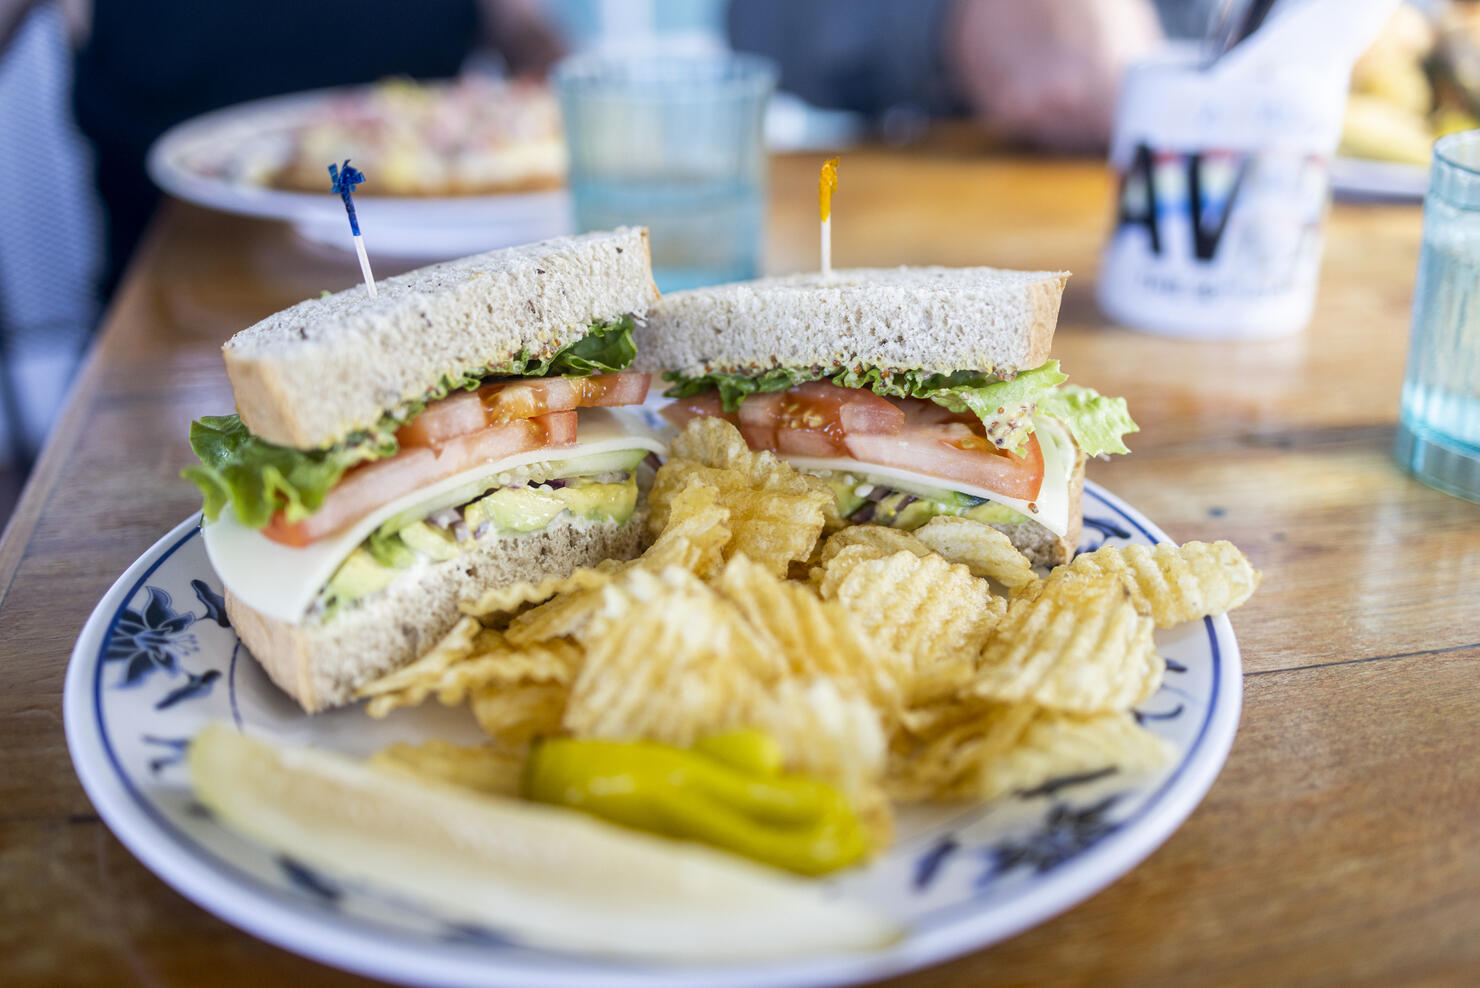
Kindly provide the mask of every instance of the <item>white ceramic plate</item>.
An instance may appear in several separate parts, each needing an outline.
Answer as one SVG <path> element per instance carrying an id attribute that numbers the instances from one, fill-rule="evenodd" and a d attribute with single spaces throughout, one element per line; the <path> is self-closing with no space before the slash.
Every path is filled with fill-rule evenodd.
<path id="1" fill-rule="evenodd" d="M 1429 178 L 1429 167 L 1421 165 L 1344 157 L 1338 157 L 1332 161 L 1331 175 L 1333 190 L 1338 197 L 1348 199 L 1417 201 L 1422 199 L 1426 192 Z"/>
<path id="2" fill-rule="evenodd" d="M 1065 778 L 986 805 L 901 813 L 898 841 L 882 860 L 829 880 L 837 894 L 856 897 L 897 918 L 910 931 L 903 941 L 884 951 L 760 965 L 694 968 L 620 962 L 528 948 L 492 930 L 451 923 L 428 910 L 275 855 L 224 830 L 193 803 L 182 760 L 186 740 L 209 720 L 232 720 L 240 729 L 363 756 L 393 741 L 437 736 L 474 743 L 479 735 L 467 711 L 427 704 L 375 722 L 353 707 L 309 717 L 267 680 L 225 621 L 219 586 L 191 517 L 135 562 L 98 604 L 78 640 L 66 678 L 64 706 L 68 743 L 80 780 L 106 824 L 143 863 L 192 901 L 248 932 L 300 954 L 362 974 L 410 984 L 540 986 L 822 985 L 867 981 L 934 963 L 1012 936 L 1087 898 L 1142 861 L 1186 818 L 1208 789 L 1226 758 L 1239 719 L 1242 667 L 1228 619 L 1209 619 L 1156 635 L 1168 665 L 1166 683 L 1137 714 L 1148 727 L 1176 745 L 1176 762 L 1155 775 Z M 1094 484 L 1085 485 L 1085 547 L 1166 540 L 1143 516 Z"/>
<path id="3" fill-rule="evenodd" d="M 176 125 L 159 138 L 149 151 L 147 165 L 150 176 L 164 191 L 187 201 L 224 212 L 289 221 L 306 240 L 353 250 L 343 202 L 331 193 L 326 171 L 324 195 L 277 190 L 219 174 L 215 165 L 229 152 L 245 148 L 265 161 L 286 155 L 286 134 L 310 111 L 340 91 L 322 90 L 255 101 L 217 110 Z M 377 253 L 417 259 L 449 258 L 503 246 L 527 243 L 572 232 L 573 224 L 569 195 L 564 189 L 535 193 L 454 197 L 379 197 L 368 194 L 356 196 L 355 203 L 367 249 L 373 260 Z"/>

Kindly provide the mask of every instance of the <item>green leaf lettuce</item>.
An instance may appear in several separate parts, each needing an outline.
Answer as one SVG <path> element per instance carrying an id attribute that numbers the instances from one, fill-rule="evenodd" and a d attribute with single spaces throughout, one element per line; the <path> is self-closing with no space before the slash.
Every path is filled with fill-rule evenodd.
<path id="1" fill-rule="evenodd" d="M 676 371 L 663 375 L 672 385 L 664 394 L 678 399 L 717 389 L 725 412 L 734 412 L 747 395 L 785 390 L 809 381 L 826 380 L 841 387 L 866 388 L 884 397 L 909 397 L 927 399 L 958 413 L 974 413 L 1000 448 L 1020 450 L 1033 430 L 1032 415 L 1040 414 L 1062 420 L 1087 455 L 1128 452 L 1122 435 L 1139 430 L 1127 412 L 1124 399 L 1103 397 L 1091 389 L 1063 385 L 1068 380 L 1055 359 L 1005 380 L 979 372 L 961 371 L 945 374 L 917 371 L 886 372 L 873 367 L 859 371 L 796 367 L 772 369 L 753 376 L 720 372 L 690 378 Z"/>
<path id="2" fill-rule="evenodd" d="M 445 377 L 424 396 L 388 412 L 372 428 L 354 434 L 328 449 L 304 451 L 271 443 L 252 435 L 237 415 L 208 416 L 191 423 L 190 444 L 201 463 L 184 468 L 182 476 L 196 484 L 202 492 L 204 518 L 214 521 L 229 501 L 239 522 L 254 529 L 266 526 L 279 509 L 290 523 L 302 520 L 318 509 L 329 492 L 350 467 L 365 461 L 388 457 L 398 452 L 395 430 L 422 412 L 428 404 L 458 389 L 475 390 L 486 378 L 496 376 L 584 376 L 621 371 L 631 364 L 637 352 L 632 338 L 633 320 L 625 316 L 615 321 L 594 321 L 587 336 L 544 358 L 522 352 L 503 364 L 486 366 L 466 375 Z"/>
<path id="3" fill-rule="evenodd" d="M 1122 438 L 1127 434 L 1140 431 L 1138 425 L 1130 418 L 1125 398 L 1103 396 L 1091 388 L 1068 385 L 1057 390 L 1038 402 L 1039 414 L 1059 420 L 1069 429 L 1080 448 L 1089 456 L 1130 453 Z"/>

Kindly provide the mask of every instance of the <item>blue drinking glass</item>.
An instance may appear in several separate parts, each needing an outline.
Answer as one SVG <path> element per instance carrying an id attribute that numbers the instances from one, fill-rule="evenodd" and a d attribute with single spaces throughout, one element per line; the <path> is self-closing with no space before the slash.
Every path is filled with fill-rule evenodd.
<path id="1" fill-rule="evenodd" d="M 763 135 L 764 112 L 778 75 L 773 63 L 758 56 L 726 53 L 707 55 L 613 55 L 592 52 L 567 58 L 554 71 L 569 152 L 569 180 L 578 227 L 584 231 L 631 225 L 649 226 L 654 279 L 662 292 L 757 277 L 764 232 L 766 162 Z"/>
<path id="2" fill-rule="evenodd" d="M 1413 307 L 1413 319 L 1396 446 L 1397 460 L 1423 482 L 1446 493 L 1480 502 L 1480 134 L 1479 130 L 1448 135 L 1436 142 L 1424 208 L 1423 236 Z"/>

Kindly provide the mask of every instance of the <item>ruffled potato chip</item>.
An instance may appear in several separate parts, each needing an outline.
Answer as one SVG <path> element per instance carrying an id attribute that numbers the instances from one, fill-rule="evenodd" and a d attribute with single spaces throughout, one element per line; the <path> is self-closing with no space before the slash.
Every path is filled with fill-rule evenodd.
<path id="1" fill-rule="evenodd" d="M 753 487 L 744 474 L 734 470 L 713 467 L 671 458 L 659 471 L 649 496 L 654 525 L 666 524 L 675 493 L 695 483 L 716 490 L 718 503 L 729 512 L 727 524 L 732 535 L 723 552 L 727 559 L 740 552 L 765 566 L 777 576 L 784 576 L 791 562 L 808 560 L 825 523 L 824 504 L 833 497 L 830 493 L 806 489 L 799 492 L 770 490 Z"/>
<path id="2" fill-rule="evenodd" d="M 586 660 L 570 691 L 563 724 L 573 736 L 621 739 L 640 738 L 687 746 L 700 737 L 734 728 L 755 728 L 771 734 L 782 747 L 788 769 L 838 784 L 851 797 L 861 797 L 876 786 L 884 765 L 885 736 L 880 716 L 862 689 L 849 680 L 796 674 L 803 661 L 778 649 L 776 636 L 752 625 L 741 608 L 682 569 L 670 568 L 657 575 L 634 570 L 602 592 L 606 603 L 585 634 Z"/>
<path id="3" fill-rule="evenodd" d="M 467 747 L 440 740 L 430 740 L 419 744 L 401 743 L 394 744 L 372 755 L 367 764 L 379 770 L 411 776 L 419 779 L 437 781 L 493 795 L 518 796 L 526 757 L 526 751 L 490 745 Z"/>
<path id="4" fill-rule="evenodd" d="M 987 525 L 965 518 L 938 515 L 912 533 L 918 541 L 950 562 L 966 565 L 974 576 L 990 578 L 1010 589 L 1035 581 L 1036 575 L 1030 562 L 1014 545 L 1007 535 Z"/>
<path id="5" fill-rule="evenodd" d="M 1173 752 L 1169 744 L 1138 725 L 1128 712 L 1081 716 L 1039 709 L 1030 704 L 997 704 L 973 721 L 958 725 L 921 747 L 897 751 L 891 759 L 887 788 L 891 795 L 900 800 L 985 800 L 1015 792 L 1029 791 L 1054 780 L 1112 769 L 1118 772 L 1153 771 L 1165 765 Z"/>
<path id="6" fill-rule="evenodd" d="M 503 615 L 512 615 L 528 605 L 541 603 L 561 594 L 604 586 L 623 564 L 615 560 L 604 560 L 595 567 L 578 569 L 564 577 L 549 577 L 537 583 L 520 582 L 486 590 L 476 601 L 464 601 L 458 605 L 463 614 L 487 619 Z"/>
<path id="7" fill-rule="evenodd" d="M 821 600 L 807 585 L 778 579 L 766 569 L 740 554 L 727 564 L 714 585 L 776 653 L 786 658 L 792 677 L 821 677 L 856 683 L 878 708 L 898 714 L 911 676 L 911 663 L 903 653 L 882 645 L 865 633 L 851 613 L 837 602 Z"/>
<path id="8" fill-rule="evenodd" d="M 580 651 L 573 643 L 559 638 L 522 647 L 510 644 L 499 632 L 479 628 L 471 635 L 471 646 L 467 646 L 469 623 L 476 625 L 476 620 L 466 617 L 440 645 L 422 659 L 363 688 L 359 695 L 372 697 L 366 711 L 372 716 L 381 717 L 397 707 L 418 705 L 434 693 L 442 704 L 450 706 L 462 703 L 472 693 L 486 688 L 529 683 L 569 683 L 580 661 Z"/>
<path id="9" fill-rule="evenodd" d="M 725 720 L 732 698 L 747 692 L 756 683 L 777 681 L 785 674 L 785 663 L 743 620 L 737 611 L 686 570 L 673 567 L 656 574 L 633 570 L 602 592 L 602 605 L 593 615 L 601 615 L 582 630 L 591 644 L 583 668 L 573 684 L 565 724 L 576 737 L 643 738 L 687 745 L 700 736 L 734 724 Z M 690 682 L 708 676 L 704 689 L 691 689 Z"/>
<path id="10" fill-rule="evenodd" d="M 508 641 L 517 647 L 530 647 L 540 643 L 579 635 L 587 626 L 602 605 L 602 587 L 564 594 L 522 613 L 511 622 L 505 632 Z"/>
<path id="11" fill-rule="evenodd" d="M 730 541 L 729 511 L 718 503 L 718 491 L 712 487 L 696 481 L 684 484 L 667 503 L 664 523 L 652 545 L 636 560 L 611 567 L 589 581 L 589 586 L 572 586 L 554 598 L 521 614 L 509 623 L 507 630 L 508 640 L 518 646 L 579 634 L 602 604 L 600 590 L 620 574 L 636 568 L 655 573 L 673 565 L 703 577 L 713 575 L 723 563 L 722 550 Z"/>
<path id="12" fill-rule="evenodd" d="M 891 752 L 885 786 L 891 797 L 906 802 L 970 798 L 976 786 L 975 779 L 983 767 L 1004 757 L 1015 748 L 1039 710 L 1032 704 L 973 703 L 956 707 L 965 715 L 954 719 L 940 718 L 918 743 L 905 742 L 897 744 Z M 950 710 L 952 705 L 944 705 L 941 710 Z"/>
<path id="13" fill-rule="evenodd" d="M 854 546 L 868 546 L 867 554 L 861 551 L 854 554 L 857 558 L 880 558 L 901 551 L 906 551 L 922 556 L 932 551 L 917 539 L 914 534 L 886 526 L 876 525 L 854 525 L 830 535 L 821 546 L 818 563 L 824 566 L 845 549 Z"/>
<path id="14" fill-rule="evenodd" d="M 1029 791 L 1056 780 L 1114 769 L 1118 774 L 1160 770 L 1172 757 L 1172 745 L 1139 725 L 1131 713 L 1113 713 L 1084 716 L 1041 710 L 1012 750 L 990 765 L 984 765 L 976 778 L 976 798 L 987 799 L 1004 793 Z"/>
<path id="15" fill-rule="evenodd" d="M 1004 702 L 1029 701 L 1048 708 L 1084 714 L 1126 710 L 1157 690 L 1166 666 L 1154 647 L 1151 620 L 1137 613 L 1130 594 L 1118 578 L 1103 582 L 1077 576 L 1048 580 L 1013 598 L 982 652 L 970 692 L 981 698 Z"/>
<path id="16" fill-rule="evenodd" d="M 1225 540 L 1209 544 L 1195 541 L 1182 544 L 1160 543 L 1155 546 L 1109 546 L 1077 556 L 1069 565 L 1057 568 L 1049 579 L 1065 578 L 1071 574 L 1089 577 L 1119 576 L 1125 581 L 1138 612 L 1151 616 L 1157 627 L 1165 628 L 1207 616 L 1219 615 L 1242 605 L 1258 587 L 1263 577 L 1238 548 Z"/>
<path id="17" fill-rule="evenodd" d="M 381 717 L 396 707 L 419 704 L 432 692 L 446 670 L 476 654 L 498 647 L 504 640 L 499 633 L 485 628 L 474 618 L 464 617 L 424 655 L 411 664 L 363 685 L 356 693 L 356 698 L 376 698 L 365 708 L 372 717 Z M 384 696 L 396 699 L 383 701 Z"/>
<path id="18" fill-rule="evenodd" d="M 497 686 L 478 690 L 471 694 L 470 705 L 481 729 L 491 738 L 505 746 L 518 747 L 538 737 L 551 736 L 562 733 L 562 719 L 566 705 L 568 686 L 556 683 L 531 683 L 512 686 Z"/>
<path id="19" fill-rule="evenodd" d="M 993 596 L 985 582 L 972 577 L 965 566 L 950 564 L 935 554 L 918 555 L 905 549 L 880 558 L 876 545 L 854 544 L 844 547 L 825 564 L 820 590 L 823 599 L 836 599 L 850 611 L 863 629 L 885 645 L 910 657 L 913 670 L 907 696 L 916 705 L 948 694 L 971 681 L 977 656 L 1007 607 L 1005 600 Z"/>
<path id="20" fill-rule="evenodd" d="M 802 474 L 769 452 L 751 452 L 735 426 L 713 417 L 693 420 L 671 445 L 669 460 L 659 469 L 648 497 L 650 530 L 660 532 L 668 523 L 672 500 L 687 486 L 696 482 L 715 489 L 719 505 L 728 510 L 731 537 L 723 552 L 726 559 L 742 553 L 780 577 L 786 574 L 791 564 L 809 559 L 835 501 L 830 489 L 819 479 Z"/>
<path id="21" fill-rule="evenodd" d="M 723 550 L 731 540 L 730 511 L 720 503 L 719 489 L 696 478 L 690 478 L 663 499 L 662 524 L 653 526 L 655 541 L 640 557 L 637 564 L 653 573 L 671 565 L 677 565 L 706 578 L 718 570 L 723 561 Z M 649 518 L 655 518 L 659 513 L 655 507 Z"/>
<path id="22" fill-rule="evenodd" d="M 792 494 L 821 493 L 832 499 L 831 489 L 822 480 L 799 472 L 769 451 L 752 451 L 736 427 L 722 418 L 702 417 L 691 421 L 670 445 L 670 459 L 686 460 L 709 467 L 733 471 L 741 475 L 750 489 Z"/>

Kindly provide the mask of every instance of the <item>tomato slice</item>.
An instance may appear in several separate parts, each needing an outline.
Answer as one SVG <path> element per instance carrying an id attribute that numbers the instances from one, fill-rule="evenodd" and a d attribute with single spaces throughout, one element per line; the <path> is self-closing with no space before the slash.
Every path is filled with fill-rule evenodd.
<path id="1" fill-rule="evenodd" d="M 302 521 L 289 523 L 279 511 L 262 531 L 269 539 L 300 548 L 355 523 L 380 507 L 403 496 L 475 466 L 532 449 L 573 445 L 576 437 L 578 412 L 564 411 L 489 426 L 451 439 L 436 449 L 425 446 L 410 446 L 389 458 L 357 466 L 346 473 L 325 498 L 321 507 Z"/>
<path id="2" fill-rule="evenodd" d="M 423 412 L 397 431 L 396 438 L 401 447 L 439 446 L 459 436 L 480 430 L 486 426 L 584 407 L 605 407 L 639 404 L 646 398 L 651 375 L 644 372 L 621 372 L 587 377 L 518 378 L 489 382 L 474 392 L 459 392 L 431 404 Z"/>
<path id="3" fill-rule="evenodd" d="M 419 415 L 397 430 L 395 439 L 402 449 L 435 446 L 454 438 L 486 427 L 489 423 L 486 409 L 476 392 L 460 391 L 431 404 Z"/>
<path id="4" fill-rule="evenodd" d="M 862 388 L 846 388 L 822 380 L 799 385 L 784 393 L 787 397 L 783 403 L 781 428 L 822 428 L 830 434 L 895 434 L 904 425 L 906 416 L 903 409 L 889 399 Z"/>
<path id="5" fill-rule="evenodd" d="M 711 390 L 690 397 L 677 399 L 659 409 L 659 414 L 679 429 L 683 429 L 689 422 L 698 417 L 719 417 L 738 425 L 739 421 L 737 414 L 724 412 L 718 391 Z"/>
<path id="6" fill-rule="evenodd" d="M 739 428 L 748 445 L 756 449 L 778 449 L 778 425 L 781 415 L 781 409 L 787 398 L 783 391 L 749 396 L 742 401 L 737 414 Z"/>
<path id="7" fill-rule="evenodd" d="M 1044 460 L 1036 434 L 1030 435 L 1023 457 L 999 449 L 981 434 L 980 425 L 975 431 L 964 423 L 907 425 L 897 436 L 860 435 L 847 437 L 847 449 L 853 458 L 863 462 L 909 470 L 945 480 L 952 480 L 986 489 L 1006 496 L 1030 501 L 1038 497 L 1044 473 Z"/>
<path id="8" fill-rule="evenodd" d="M 890 434 L 898 431 L 906 420 L 903 410 L 889 400 L 865 390 L 845 388 L 819 380 L 784 391 L 749 395 L 743 400 L 737 413 L 723 413 L 717 393 L 712 391 L 675 401 L 661 410 L 661 414 L 680 429 L 697 416 L 719 416 L 737 425 L 751 448 L 773 450 L 794 455 L 819 456 L 846 456 L 844 437 L 847 433 Z"/>
<path id="9" fill-rule="evenodd" d="M 645 400 L 650 382 L 650 373 L 630 371 L 584 377 L 527 378 L 492 382 L 479 389 L 478 394 L 494 420 L 507 420 L 584 407 L 606 407 L 639 404 Z"/>
<path id="10" fill-rule="evenodd" d="M 699 415 L 719 415 L 738 425 L 748 444 L 755 449 L 768 449 L 786 455 L 825 458 L 846 456 L 867 463 L 898 468 L 982 488 L 1023 500 L 1033 500 L 1040 492 L 1044 470 L 1042 450 L 1034 436 L 1021 457 L 997 448 L 987 437 L 982 422 L 969 412 L 957 413 L 925 399 L 887 399 L 866 390 L 843 388 L 827 382 L 811 382 L 783 392 L 747 396 L 736 414 L 724 414 L 715 391 L 683 399 L 664 408 L 662 414 L 680 428 Z"/>

